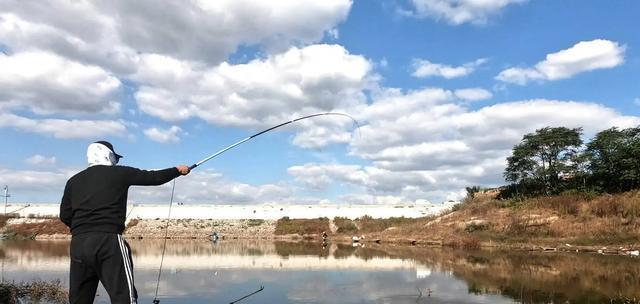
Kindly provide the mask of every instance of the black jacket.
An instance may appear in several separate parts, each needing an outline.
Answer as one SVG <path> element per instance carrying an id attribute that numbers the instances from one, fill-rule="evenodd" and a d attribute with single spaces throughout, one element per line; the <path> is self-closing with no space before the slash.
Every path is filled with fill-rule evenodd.
<path id="1" fill-rule="evenodd" d="M 88 168 L 71 177 L 66 184 L 60 208 L 60 220 L 71 228 L 72 235 L 88 232 L 104 232 L 121 234 L 124 230 L 124 224 L 126 216 L 128 188 L 133 185 L 139 185 L 143 186 L 163 184 L 179 176 L 179 172 L 176 167 L 155 171 L 147 171 L 125 166 L 109 166 L 97 165 Z"/>

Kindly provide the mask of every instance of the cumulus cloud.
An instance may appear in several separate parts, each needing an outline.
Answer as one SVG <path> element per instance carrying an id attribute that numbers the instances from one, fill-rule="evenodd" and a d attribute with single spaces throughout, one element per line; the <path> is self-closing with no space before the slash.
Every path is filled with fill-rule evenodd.
<path id="1" fill-rule="evenodd" d="M 275 184 L 270 184 L 252 185 L 236 181 L 230 180 L 219 173 L 208 169 L 203 171 L 193 172 L 190 174 L 188 179 L 181 179 L 176 187 L 176 200 L 181 202 L 194 203 L 239 204 L 257 204 L 287 202 L 291 202 L 292 193 L 291 189 L 287 185 Z M 171 186 L 169 183 L 159 187 L 132 187 L 130 191 L 130 201 L 135 202 L 158 203 L 165 202 L 171 193 Z"/>
<path id="2" fill-rule="evenodd" d="M 422 78 L 437 76 L 449 79 L 465 76 L 470 74 L 475 71 L 475 69 L 487 61 L 488 59 L 482 58 L 456 67 L 448 65 L 429 62 L 431 61 L 420 59 L 414 59 L 412 64 L 414 69 L 412 76 Z"/>
<path id="3" fill-rule="evenodd" d="M 464 187 L 472 185 L 495 186 L 504 184 L 502 174 L 512 147 L 521 140 L 523 135 L 547 126 L 583 127 L 587 138 L 602 130 L 613 126 L 630 127 L 640 125 L 640 117 L 624 115 L 608 107 L 595 103 L 538 99 L 503 103 L 472 110 L 459 103 L 455 92 L 437 88 L 426 88 L 420 90 L 405 92 L 395 89 L 385 90 L 373 97 L 373 102 L 358 115 L 363 122 L 361 135 L 353 138 L 349 145 L 351 155 L 371 161 L 371 165 L 357 166 L 338 164 L 308 164 L 290 167 L 288 171 L 298 182 L 311 189 L 322 190 L 330 186 L 332 182 L 351 185 L 362 190 L 353 194 L 394 196 L 410 201 L 426 198 L 435 201 L 462 197 Z"/>
<path id="4" fill-rule="evenodd" d="M 491 92 L 481 88 L 468 88 L 464 89 L 459 89 L 454 91 L 454 95 L 458 98 L 465 101 L 477 101 L 489 99 L 493 97 L 493 95 Z"/>
<path id="5" fill-rule="evenodd" d="M 181 179 L 176 189 L 176 200 L 181 202 L 196 203 L 241 204 L 255 204 L 289 202 L 293 203 L 291 187 L 279 184 L 270 184 L 252 185 L 231 180 L 212 170 L 209 169 L 191 173 L 188 179 Z M 82 170 L 82 168 L 43 170 L 16 170 L 0 167 L 0 179 L 5 184 L 9 185 L 14 194 L 12 200 L 22 202 L 51 202 L 51 198 L 61 198 L 66 181 L 73 175 Z M 130 202 L 141 203 L 166 203 L 167 199 L 171 193 L 171 183 L 155 187 L 131 187 L 129 196 Z"/>
<path id="6" fill-rule="evenodd" d="M 38 171 L 34 170 L 17 170 L 0 167 L 0 178 L 3 184 L 9 185 L 12 195 L 11 201 L 26 202 L 51 202 L 51 198 L 61 199 L 64 188 L 66 182 L 75 172 L 68 170 Z"/>
<path id="7" fill-rule="evenodd" d="M 25 159 L 25 163 L 35 166 L 52 166 L 56 164 L 56 158 L 52 156 L 53 157 L 48 157 L 37 154 Z"/>
<path id="8" fill-rule="evenodd" d="M 194 60 L 216 64 L 222 62 L 241 45 L 262 45 L 268 50 L 279 50 L 294 44 L 307 44 L 321 40 L 326 32 L 334 29 L 336 25 L 346 19 L 352 4 L 351 0 L 305 1 L 270 1 L 242 0 L 206 1 L 168 1 L 159 6 L 156 1 L 141 1 L 70 2 L 60 1 L 21 3 L 0 2 L 0 39 L 13 49 L 27 49 L 36 48 L 50 50 L 64 56 L 80 58 L 94 64 L 104 64 L 122 72 L 131 72 L 130 63 L 135 62 L 137 53 L 154 53 L 167 55 L 186 60 Z"/>
<path id="9" fill-rule="evenodd" d="M 21 131 L 49 135 L 60 139 L 83 138 L 97 138 L 107 136 L 122 136 L 126 135 L 126 129 L 125 125 L 122 121 L 108 120 L 80 120 L 50 119 L 34 119 L 7 113 L 0 113 L 0 127 L 11 127 Z"/>
<path id="10" fill-rule="evenodd" d="M 121 84 L 118 79 L 100 67 L 81 64 L 47 52 L 35 51 L 7 55 L 0 52 L 0 103 L 4 108 L 18 109 L 24 108 L 39 114 L 64 113 L 103 113 L 112 114 L 118 112 L 120 108 L 120 104 L 117 99 Z"/>
<path id="11" fill-rule="evenodd" d="M 549 81 L 569 78 L 577 74 L 594 70 L 610 68 L 623 64 L 626 47 L 616 42 L 600 39 L 588 41 L 582 41 L 567 49 L 556 52 L 547 55 L 545 60 L 538 63 L 532 68 L 522 68 L 516 67 L 503 70 L 495 79 L 505 82 L 524 85 L 531 81 Z"/>
<path id="12" fill-rule="evenodd" d="M 180 135 L 185 133 L 180 127 L 176 126 L 172 126 L 168 129 L 163 129 L 154 127 L 144 130 L 144 134 L 150 139 L 157 142 L 164 143 L 176 143 L 180 142 Z"/>
<path id="13" fill-rule="evenodd" d="M 140 70 L 131 78 L 142 84 L 135 96 L 141 111 L 168 121 L 178 121 L 193 117 L 198 117 L 214 125 L 255 128 L 263 128 L 310 113 L 350 109 L 364 106 L 367 102 L 363 92 L 373 81 L 370 62 L 362 56 L 349 54 L 341 45 L 313 45 L 303 48 L 293 47 L 284 53 L 235 65 L 227 63 L 211 68 L 159 55 L 142 56 Z M 303 146 L 318 146 L 333 142 L 347 142 L 351 136 L 344 131 L 330 139 L 325 135 L 337 129 L 352 125 L 348 119 L 330 119 L 318 118 L 313 121 L 299 124 L 293 128 L 315 127 L 296 140 Z M 314 137 L 323 139 L 309 141 L 304 139 Z"/>
<path id="14" fill-rule="evenodd" d="M 473 0 L 411 0 L 414 10 L 408 14 L 421 18 L 429 17 L 438 20 L 443 19 L 453 25 L 459 25 L 464 23 L 485 24 L 491 16 L 497 14 L 509 5 L 513 4 L 526 2 L 526 0 L 485 0 L 481 1 Z"/>

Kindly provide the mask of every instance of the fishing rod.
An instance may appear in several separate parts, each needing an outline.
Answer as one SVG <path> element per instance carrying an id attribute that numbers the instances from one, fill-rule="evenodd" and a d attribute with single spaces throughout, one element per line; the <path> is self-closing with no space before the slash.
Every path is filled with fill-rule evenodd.
<path id="1" fill-rule="evenodd" d="M 264 286 L 261 286 L 259 289 L 253 292 L 242 297 L 231 302 L 230 303 L 230 304 L 234 304 L 237 303 L 242 300 L 260 292 L 264 290 Z"/>
<path id="2" fill-rule="evenodd" d="M 343 116 L 351 119 L 358 130 L 359 131 L 360 126 L 356 119 L 347 114 L 335 112 L 324 112 L 305 116 L 290 120 L 266 129 L 254 134 L 228 146 L 208 156 L 196 163 L 190 166 L 189 169 L 192 170 L 206 162 L 241 144 L 261 135 L 268 132 L 292 123 L 306 119 L 321 116 Z M 175 186 L 175 179 L 174 179 L 172 188 L 169 212 L 167 219 L 167 223 L 165 227 L 165 235 L 160 266 L 159 269 L 155 294 L 153 301 L 153 304 L 159 304 L 160 300 L 157 298 L 163 263 L 168 235 L 168 230 L 171 211 L 171 206 L 173 202 Z M 232 302 L 232 304 L 257 293 L 262 291 L 264 288 L 262 285 L 260 289 L 237 300 Z"/>
<path id="3" fill-rule="evenodd" d="M 325 112 L 323 113 L 319 113 L 306 116 L 294 119 L 280 124 L 269 128 L 252 135 L 224 148 L 209 156 L 196 163 L 189 167 L 191 170 L 197 167 L 215 157 L 243 143 L 263 134 L 286 125 L 302 120 L 310 118 L 319 116 L 332 115 L 342 116 L 350 118 L 356 126 L 359 131 L 359 127 L 360 127 L 356 119 L 347 114 L 334 112 Z"/>

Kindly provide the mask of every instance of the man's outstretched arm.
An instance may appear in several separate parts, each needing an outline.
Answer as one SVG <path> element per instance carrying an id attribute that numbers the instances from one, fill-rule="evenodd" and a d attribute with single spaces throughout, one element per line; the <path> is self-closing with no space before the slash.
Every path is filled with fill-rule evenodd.
<path id="1" fill-rule="evenodd" d="M 128 185 L 152 186 L 161 185 L 181 175 L 186 175 L 190 172 L 189 167 L 184 165 L 179 166 L 165 169 L 161 170 L 142 170 L 134 168 L 129 167 L 125 167 L 125 178 Z"/>

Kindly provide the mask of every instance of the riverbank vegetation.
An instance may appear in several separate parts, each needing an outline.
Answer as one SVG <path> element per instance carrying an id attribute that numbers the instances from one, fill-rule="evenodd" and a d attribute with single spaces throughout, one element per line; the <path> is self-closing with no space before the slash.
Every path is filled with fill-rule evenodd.
<path id="1" fill-rule="evenodd" d="M 556 128 L 547 127 L 525 135 L 520 143 L 514 146 L 504 173 L 508 185 L 491 189 L 484 189 L 478 186 L 468 187 L 466 198 L 448 213 L 434 219 L 424 219 L 414 224 L 398 227 L 392 231 L 386 231 L 375 237 L 400 238 L 466 247 L 474 244 L 534 244 L 549 246 L 599 245 L 597 246 L 618 245 L 637 248 L 640 243 L 640 153 L 640 127 L 624 129 L 611 128 L 597 133 L 589 143 L 584 144 L 581 138 L 582 129 Z"/>
<path id="2" fill-rule="evenodd" d="M 21 303 L 51 303 L 55 304 L 60 303 L 68 303 L 68 293 L 59 280 L 50 281 L 35 280 L 31 281 L 18 283 L 11 281 L 6 281 L 0 282 L 0 303 L 14 304 Z"/>

